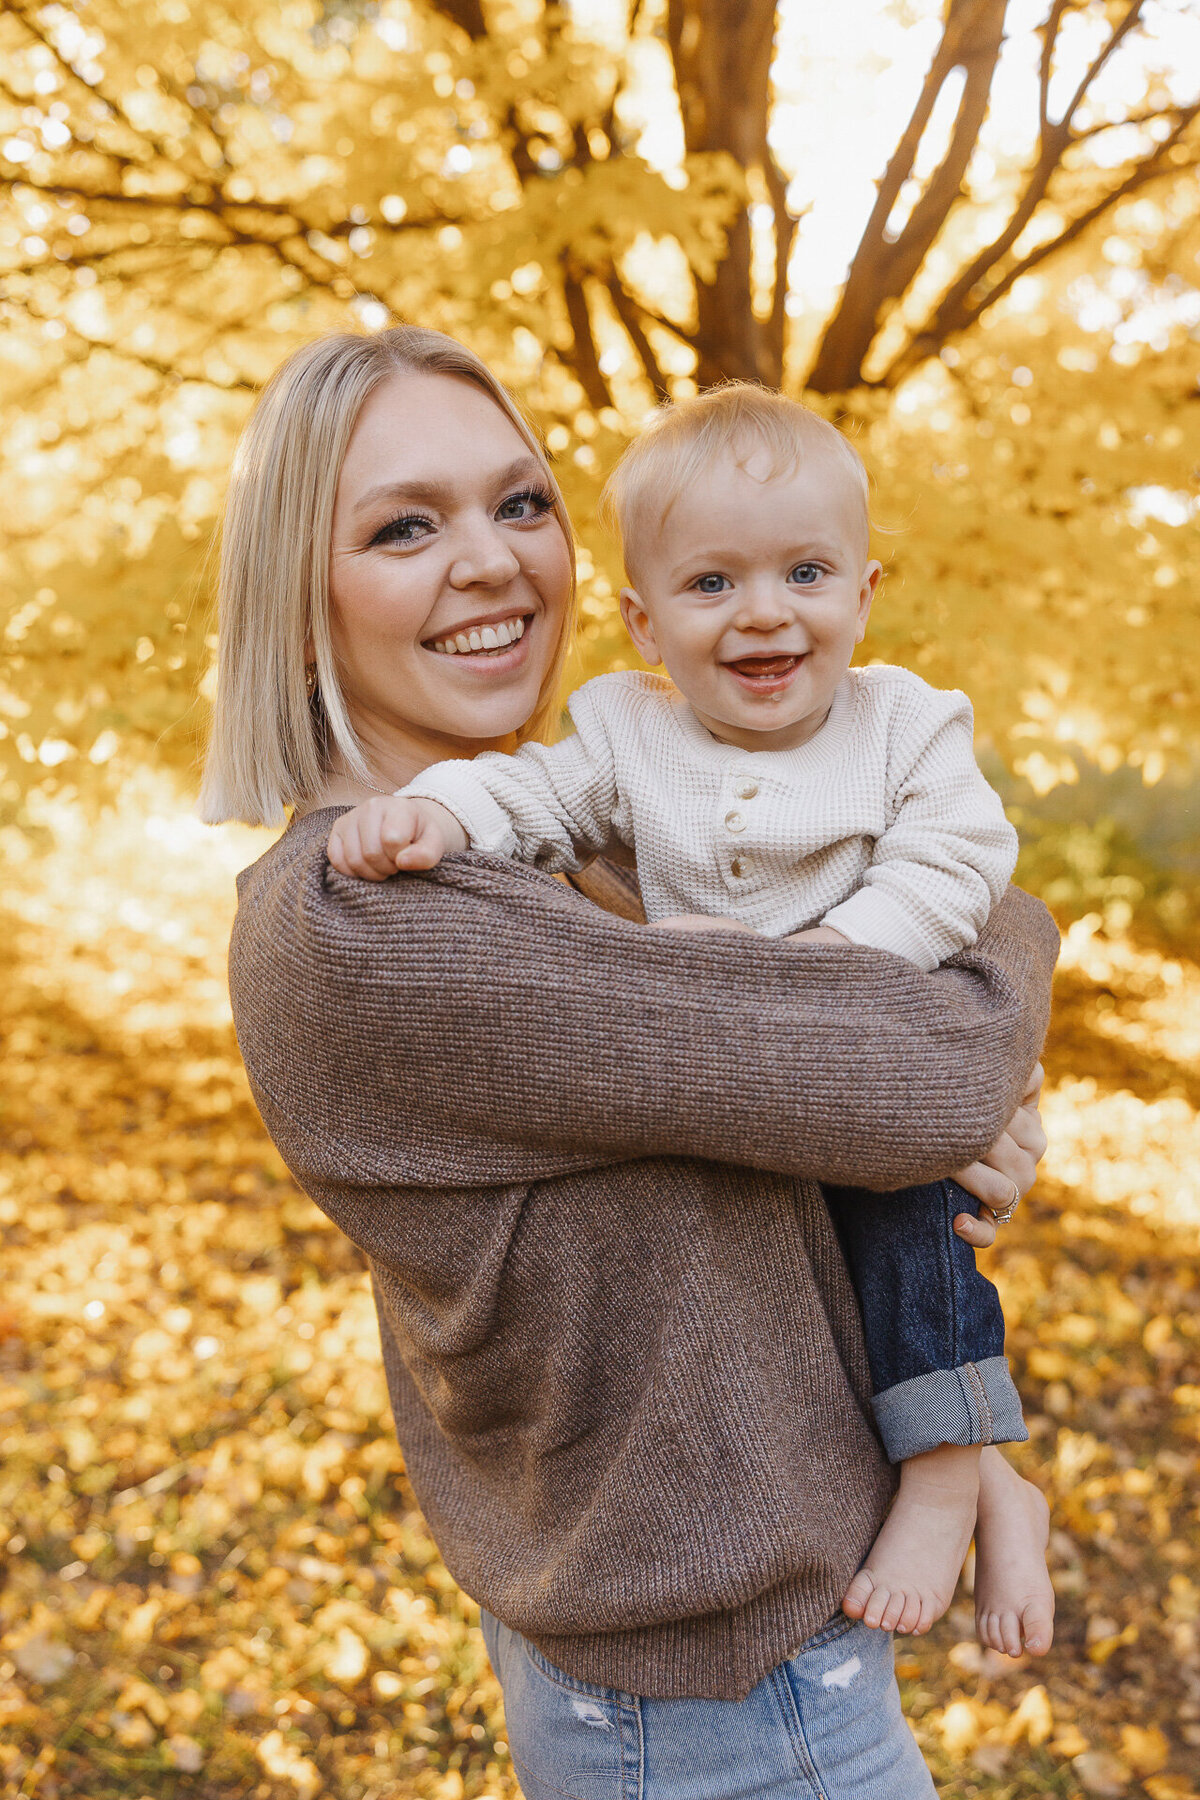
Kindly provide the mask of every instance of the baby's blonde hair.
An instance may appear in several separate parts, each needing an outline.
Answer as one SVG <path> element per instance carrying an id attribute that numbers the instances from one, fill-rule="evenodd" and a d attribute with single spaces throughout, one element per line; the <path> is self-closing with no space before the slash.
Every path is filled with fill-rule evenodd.
<path id="1" fill-rule="evenodd" d="M 833 425 L 798 401 L 751 383 L 732 381 L 660 407 L 642 434 L 629 445 L 609 476 L 600 499 L 600 520 L 618 538 L 628 576 L 636 584 L 645 547 L 689 485 L 721 457 L 731 455 L 741 468 L 756 453 L 766 451 L 771 479 L 789 472 L 808 456 L 822 456 L 847 476 L 861 512 L 864 557 L 869 543 L 868 475 L 856 448 Z"/>
<path id="2" fill-rule="evenodd" d="M 217 695 L 198 811 L 206 822 L 282 823 L 287 808 L 312 802 L 319 794 L 335 754 L 349 774 L 369 783 L 369 772 L 343 696 L 332 640 L 329 583 L 332 519 L 342 464 L 362 406 L 379 384 L 399 373 L 439 374 L 471 382 L 494 402 L 538 461 L 572 560 L 572 599 L 533 715 L 518 734 L 519 740 L 552 737 L 559 714 L 559 683 L 574 622 L 574 545 L 569 518 L 536 428 L 512 396 L 473 351 L 437 330 L 404 325 L 371 334 L 336 333 L 305 346 L 282 363 L 261 394 L 238 445 L 224 512 L 218 593 L 219 633 Z M 315 664 L 315 694 L 307 692 L 306 662 Z"/>

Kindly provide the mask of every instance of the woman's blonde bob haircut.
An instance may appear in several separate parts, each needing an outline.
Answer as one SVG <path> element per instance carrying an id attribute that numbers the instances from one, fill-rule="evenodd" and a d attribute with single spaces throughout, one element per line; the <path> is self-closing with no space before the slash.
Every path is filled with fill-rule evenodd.
<path id="1" fill-rule="evenodd" d="M 334 503 L 341 467 L 362 406 L 376 387 L 396 373 L 436 373 L 471 381 L 497 405 L 542 466 L 572 561 L 572 593 L 558 646 L 533 715 L 518 734 L 520 740 L 551 737 L 558 715 L 558 689 L 574 621 L 574 544 L 570 523 L 539 434 L 518 404 L 475 353 L 437 330 L 401 325 L 373 334 L 331 334 L 296 352 L 275 373 L 261 395 L 239 442 L 224 510 L 218 590 L 218 693 L 197 812 L 206 821 L 278 826 L 289 809 L 316 800 L 335 756 L 349 775 L 371 782 L 345 703 L 332 646 L 329 581 Z M 315 662 L 316 692 L 310 700 L 306 690 L 306 663 Z"/>
<path id="2" fill-rule="evenodd" d="M 622 455 L 605 484 L 598 509 L 601 522 L 619 539 L 626 570 L 633 583 L 641 580 L 643 559 L 654 544 L 672 506 L 715 462 L 730 456 L 741 466 L 758 452 L 766 455 L 769 478 L 780 478 L 808 459 L 821 457 L 832 463 L 847 480 L 861 524 L 863 555 L 867 554 L 869 535 L 869 486 L 867 473 L 857 450 L 835 426 L 798 401 L 756 384 L 731 380 L 690 397 L 662 405 Z"/>

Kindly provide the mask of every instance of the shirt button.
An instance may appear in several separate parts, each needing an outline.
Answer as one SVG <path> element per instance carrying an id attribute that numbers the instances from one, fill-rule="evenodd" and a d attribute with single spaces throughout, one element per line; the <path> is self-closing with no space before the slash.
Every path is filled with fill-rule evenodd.
<path id="1" fill-rule="evenodd" d="M 748 800 L 757 796 L 759 789 L 757 781 L 747 777 L 738 781 L 735 788 L 735 793 L 739 799 Z"/>
<path id="2" fill-rule="evenodd" d="M 730 866 L 731 873 L 735 879 L 744 879 L 752 875 L 754 868 L 753 860 L 747 854 L 732 859 Z"/>
<path id="3" fill-rule="evenodd" d="M 741 832 L 745 827 L 745 821 L 743 815 L 735 809 L 725 815 L 724 824 L 731 833 Z"/>

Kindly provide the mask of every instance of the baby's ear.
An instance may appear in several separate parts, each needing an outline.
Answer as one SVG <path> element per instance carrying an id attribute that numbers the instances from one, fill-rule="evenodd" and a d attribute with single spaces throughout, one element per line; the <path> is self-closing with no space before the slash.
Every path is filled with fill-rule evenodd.
<path id="1" fill-rule="evenodd" d="M 621 614 L 629 635 L 642 658 L 650 667 L 661 665 L 662 658 L 658 648 L 651 620 L 637 592 L 630 587 L 622 589 L 619 598 Z"/>
<path id="2" fill-rule="evenodd" d="M 873 599 L 882 573 L 882 566 L 880 562 L 873 560 L 867 564 L 862 577 L 859 596 L 856 641 L 861 642 L 864 637 Z"/>

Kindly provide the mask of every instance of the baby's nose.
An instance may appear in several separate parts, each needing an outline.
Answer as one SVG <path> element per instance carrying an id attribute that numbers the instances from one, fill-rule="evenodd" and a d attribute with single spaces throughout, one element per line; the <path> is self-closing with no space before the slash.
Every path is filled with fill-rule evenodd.
<path id="1" fill-rule="evenodd" d="M 743 622 L 746 628 L 760 630 L 772 630 L 791 622 L 797 614 L 790 594 L 770 588 L 745 592 L 739 614 L 739 623 Z"/>

